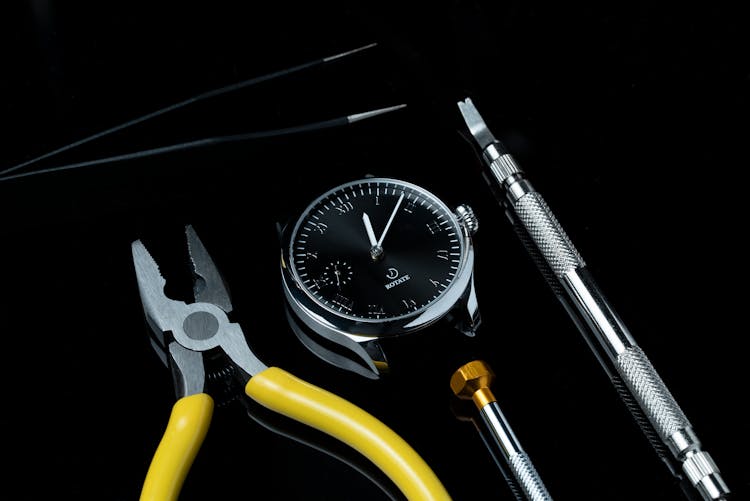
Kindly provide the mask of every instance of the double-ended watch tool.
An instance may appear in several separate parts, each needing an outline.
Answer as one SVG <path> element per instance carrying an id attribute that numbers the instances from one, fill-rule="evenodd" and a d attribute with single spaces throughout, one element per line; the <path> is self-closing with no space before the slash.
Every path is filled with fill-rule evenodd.
<path id="1" fill-rule="evenodd" d="M 692 426 L 653 366 L 591 276 L 583 259 L 542 197 L 532 186 L 524 172 L 501 142 L 494 137 L 471 100 L 467 98 L 457 105 L 482 158 L 484 176 L 540 270 L 593 351 L 648 438 L 675 475 L 682 477 L 672 463 L 676 461 L 689 481 L 705 500 L 724 499 L 730 492 L 711 456 L 705 451 Z M 671 457 L 663 451 L 665 446 L 670 451 Z"/>

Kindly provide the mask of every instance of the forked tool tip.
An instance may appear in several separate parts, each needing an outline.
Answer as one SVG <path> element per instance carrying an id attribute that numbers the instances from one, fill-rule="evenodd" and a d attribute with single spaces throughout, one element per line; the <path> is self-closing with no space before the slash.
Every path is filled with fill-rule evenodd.
<path id="1" fill-rule="evenodd" d="M 497 141 L 487 126 L 484 120 L 474 105 L 472 99 L 468 97 L 463 101 L 457 103 L 461 114 L 471 134 L 477 142 L 479 147 L 483 150 L 491 144 Z"/>

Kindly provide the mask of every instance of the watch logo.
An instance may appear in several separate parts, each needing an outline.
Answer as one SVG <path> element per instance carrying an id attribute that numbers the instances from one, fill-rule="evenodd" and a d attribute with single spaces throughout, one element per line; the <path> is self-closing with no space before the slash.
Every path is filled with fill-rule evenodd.
<path id="1" fill-rule="evenodd" d="M 385 283 L 385 288 L 388 290 L 409 280 L 410 280 L 410 275 L 406 274 L 396 279 L 386 284 Z"/>
<path id="2" fill-rule="evenodd" d="M 389 268 L 387 273 L 385 277 L 391 280 L 398 278 L 399 272 L 396 268 L 390 267 L 392 268 Z"/>

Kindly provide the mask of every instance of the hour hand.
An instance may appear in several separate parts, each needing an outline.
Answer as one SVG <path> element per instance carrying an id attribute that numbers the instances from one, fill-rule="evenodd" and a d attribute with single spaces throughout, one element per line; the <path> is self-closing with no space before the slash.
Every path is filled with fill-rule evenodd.
<path id="1" fill-rule="evenodd" d="M 362 217 L 366 231 L 371 247 L 377 247 L 377 240 L 374 233 L 368 214 L 364 212 Z"/>

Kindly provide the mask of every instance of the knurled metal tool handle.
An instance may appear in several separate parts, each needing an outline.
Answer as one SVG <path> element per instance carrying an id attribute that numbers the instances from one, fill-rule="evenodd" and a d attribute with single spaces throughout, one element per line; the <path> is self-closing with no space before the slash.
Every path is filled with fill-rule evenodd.
<path id="1" fill-rule="evenodd" d="M 611 341 L 605 337 L 599 337 L 599 342 L 605 345 L 613 360 L 616 371 L 644 412 L 662 440 L 667 441 L 675 432 L 692 426 L 687 418 L 642 350 L 626 332 L 622 332 L 618 343 Z M 516 217 L 523 225 L 541 254 L 565 289 L 565 283 L 569 275 L 585 270 L 585 263 L 540 194 L 535 191 L 524 195 L 515 205 Z M 610 323 L 614 327 L 621 327 L 612 310 L 608 308 L 600 308 L 607 315 L 600 317 L 593 311 L 588 321 L 603 325 L 597 330 L 605 330 Z M 595 291 L 589 291 L 591 296 L 603 300 L 603 296 Z M 612 329 L 613 333 L 622 329 Z"/>
<path id="2" fill-rule="evenodd" d="M 539 252 L 565 289 L 573 289 L 582 302 L 586 301 L 585 292 L 599 303 L 599 311 L 586 309 L 588 322 L 596 325 L 597 330 L 620 334 L 614 339 L 599 335 L 599 342 L 605 346 L 613 361 L 617 373 L 639 405 L 661 439 L 666 442 L 678 431 L 692 427 L 689 421 L 643 351 L 624 328 L 621 321 L 609 307 L 603 296 L 596 288 L 592 288 L 593 282 L 589 279 L 589 286 L 576 291 L 572 286 L 578 286 L 579 281 L 569 278 L 578 275 L 588 275 L 582 258 L 540 194 L 536 192 L 530 192 L 521 197 L 515 205 L 516 216 L 530 236 Z"/>
<path id="3" fill-rule="evenodd" d="M 553 501 L 530 459 L 524 451 L 511 456 L 508 461 L 508 465 L 511 470 L 513 476 L 517 481 L 519 489 L 525 497 L 520 497 L 517 492 L 516 497 L 521 501 L 525 499 L 532 501 Z"/>
<path id="4" fill-rule="evenodd" d="M 573 312 L 577 317 L 577 323 L 586 337 L 594 333 L 594 344 L 598 344 L 598 357 L 618 387 L 618 380 L 626 386 L 627 392 L 619 387 L 621 397 L 629 394 L 638 405 L 641 413 L 634 412 L 634 416 L 659 453 L 663 456 L 664 446 L 658 446 L 652 438 L 651 428 L 657 433 L 660 440 L 671 452 L 692 484 L 697 487 L 705 499 L 719 499 L 728 493 L 728 489 L 719 474 L 718 469 L 709 454 L 701 449 L 701 444 L 694 432 L 690 422 L 646 355 L 633 338 L 591 277 L 581 256 L 540 194 L 534 191 L 526 191 L 518 199 L 510 194 L 509 201 L 515 214 L 514 220 L 521 223 L 537 251 L 557 279 L 556 293 L 572 298 Z M 640 413 L 647 418 L 651 426 L 646 428 L 640 417 Z M 528 182 L 524 182 L 526 190 L 532 189 Z"/>
<path id="5" fill-rule="evenodd" d="M 605 356 L 600 356 L 601 346 L 594 340 L 590 339 L 588 328 L 584 325 L 585 321 L 579 315 L 574 304 L 570 301 L 551 267 L 541 253 L 515 212 L 509 212 L 508 216 L 517 235 L 546 281 L 577 325 L 607 373 L 619 396 L 658 455 L 667 465 L 674 475 L 679 476 L 679 466 L 675 461 L 659 434 L 643 411 L 640 404 L 635 398 L 629 386 L 625 383 L 612 362 Z"/>
<path id="6" fill-rule="evenodd" d="M 542 197 L 533 187 L 511 155 L 489 130 L 470 99 L 457 103 L 464 119 L 481 152 L 482 159 L 485 166 L 484 176 L 496 197 L 513 223 L 521 227 L 516 229 L 545 277 L 615 385 L 639 424 L 643 425 L 645 434 L 655 443 L 651 428 L 681 466 L 684 473 L 705 500 L 723 499 L 729 491 L 711 457 L 701 449 L 701 444 L 690 423 L 652 365 L 590 275 L 583 259 Z M 640 413 L 648 419 L 650 428 L 639 417 Z M 640 407 L 640 412 L 634 410 L 633 401 Z"/>

